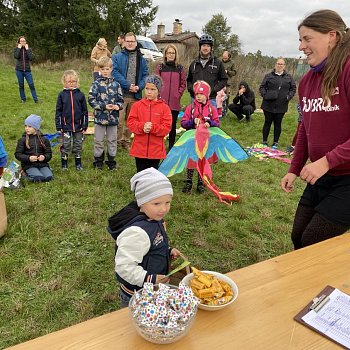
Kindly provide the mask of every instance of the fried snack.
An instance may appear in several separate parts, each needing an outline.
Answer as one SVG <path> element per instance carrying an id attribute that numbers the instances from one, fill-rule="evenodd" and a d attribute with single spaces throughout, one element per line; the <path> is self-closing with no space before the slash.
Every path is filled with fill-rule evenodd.
<path id="1" fill-rule="evenodd" d="M 197 269 L 192 267 L 194 278 L 190 282 L 190 286 L 194 294 L 200 299 L 202 304 L 214 306 L 221 305 L 228 303 L 233 297 L 233 291 L 231 287 L 228 283 L 224 281 L 219 279 L 213 275 L 204 273 Z"/>
<path id="2" fill-rule="evenodd" d="M 197 279 L 195 278 L 191 280 L 190 286 L 195 288 L 198 289 L 204 289 L 205 287 L 204 283 L 202 283 Z"/>

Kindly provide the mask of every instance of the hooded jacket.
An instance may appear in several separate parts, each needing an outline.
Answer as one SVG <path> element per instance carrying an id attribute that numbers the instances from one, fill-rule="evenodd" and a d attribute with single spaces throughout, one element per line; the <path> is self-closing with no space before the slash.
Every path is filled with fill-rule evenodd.
<path id="1" fill-rule="evenodd" d="M 38 130 L 36 135 L 29 135 L 29 148 L 27 148 L 26 143 L 26 133 L 23 133 L 22 137 L 18 140 L 17 145 L 15 152 L 15 158 L 21 162 L 21 166 L 24 171 L 32 167 L 42 168 L 43 167 L 49 167 L 48 163 L 52 157 L 52 152 L 50 143 Z M 37 156 L 42 155 L 46 156 L 43 162 L 30 162 L 29 158 L 34 155 Z"/>
<path id="2" fill-rule="evenodd" d="M 162 78 L 163 84 L 161 90 L 160 95 L 164 101 L 168 104 L 171 110 L 180 111 L 181 108 L 180 103 L 181 98 L 186 88 L 186 75 L 183 66 L 179 65 L 175 65 L 174 62 L 169 62 L 165 64 L 163 63 L 158 65 L 155 72 L 158 75 Z"/>
<path id="3" fill-rule="evenodd" d="M 141 212 L 135 201 L 131 203 L 115 214 L 109 220 L 108 231 L 116 241 L 115 262 L 115 268 L 117 280 L 121 283 L 121 289 L 131 297 L 134 291 L 142 288 L 144 282 L 150 282 L 155 283 L 157 274 L 161 274 L 165 275 L 168 274 L 170 253 L 168 238 L 165 230 L 163 221 L 149 220 L 147 216 Z"/>
<path id="4" fill-rule="evenodd" d="M 291 75 L 285 71 L 280 75 L 276 74 L 274 69 L 271 73 L 266 74 L 260 86 L 259 90 L 261 95 L 263 99 L 261 107 L 263 110 L 272 113 L 283 113 L 287 112 L 288 108 L 288 102 L 292 99 L 296 92 L 296 85 Z M 271 92 L 276 95 L 270 99 L 269 94 L 270 96 Z"/>
<path id="5" fill-rule="evenodd" d="M 88 125 L 88 112 L 86 100 L 85 95 L 78 89 L 65 89 L 59 93 L 56 104 L 56 115 L 55 119 L 56 125 L 56 130 L 62 130 L 65 132 L 79 132 L 87 129 Z"/>
<path id="6" fill-rule="evenodd" d="M 255 100 L 255 96 L 254 92 L 250 89 L 249 85 L 244 81 L 241 81 L 239 85 L 239 88 L 242 84 L 245 87 L 246 91 L 241 95 L 238 94 L 238 91 L 233 101 L 234 104 L 240 104 L 243 108 L 243 106 L 248 105 L 252 106 L 254 109 L 255 111 L 256 107 Z"/>
<path id="7" fill-rule="evenodd" d="M 134 157 L 152 159 L 164 159 L 166 156 L 166 150 L 164 142 L 164 137 L 170 132 L 172 123 L 172 117 L 170 108 L 162 99 L 150 100 L 144 98 L 132 105 L 127 121 L 127 125 L 131 133 L 135 133 L 130 150 L 130 155 Z M 152 128 L 149 133 L 145 133 L 143 129 L 146 122 L 152 122 Z"/>
<path id="8" fill-rule="evenodd" d="M 221 60 L 216 57 L 211 55 L 203 68 L 201 61 L 200 56 L 199 56 L 190 64 L 188 72 L 187 81 L 187 88 L 192 98 L 194 98 L 194 94 L 193 87 L 194 83 L 199 80 L 203 80 L 207 82 L 211 87 L 211 91 L 209 99 L 215 99 L 218 91 L 219 91 L 227 85 L 228 76 L 227 75 L 223 64 Z"/>

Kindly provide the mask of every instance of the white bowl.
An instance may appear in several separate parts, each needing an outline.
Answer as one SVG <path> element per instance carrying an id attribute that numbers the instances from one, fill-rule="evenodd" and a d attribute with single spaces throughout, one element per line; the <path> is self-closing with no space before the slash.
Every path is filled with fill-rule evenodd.
<path id="1" fill-rule="evenodd" d="M 213 306 L 200 303 L 198 306 L 199 309 L 201 309 L 209 311 L 214 311 L 222 309 L 226 307 L 234 302 L 238 296 L 238 288 L 236 284 L 232 279 L 225 275 L 217 272 L 211 271 L 202 271 L 202 272 L 213 275 L 219 279 L 222 280 L 230 285 L 233 291 L 233 297 L 228 303 L 220 305 Z M 182 281 L 185 285 L 190 286 L 190 281 L 194 278 L 194 274 L 190 273 L 184 277 Z"/>

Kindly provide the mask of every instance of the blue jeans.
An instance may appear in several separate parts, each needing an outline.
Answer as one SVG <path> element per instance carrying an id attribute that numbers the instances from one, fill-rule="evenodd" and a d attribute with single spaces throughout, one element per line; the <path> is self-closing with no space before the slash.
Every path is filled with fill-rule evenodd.
<path id="1" fill-rule="evenodd" d="M 26 97 L 24 89 L 24 78 L 25 78 L 31 91 L 32 97 L 34 101 L 38 101 L 38 99 L 34 85 L 34 84 L 31 72 L 25 71 L 25 72 L 17 70 L 16 69 L 16 74 L 19 86 L 19 89 L 20 97 L 22 101 L 26 101 Z"/>
<path id="2" fill-rule="evenodd" d="M 29 180 L 35 182 L 41 182 L 48 181 L 52 180 L 53 176 L 53 174 L 50 168 L 48 167 L 36 168 L 38 167 L 30 167 L 25 171 L 27 175 Z"/>

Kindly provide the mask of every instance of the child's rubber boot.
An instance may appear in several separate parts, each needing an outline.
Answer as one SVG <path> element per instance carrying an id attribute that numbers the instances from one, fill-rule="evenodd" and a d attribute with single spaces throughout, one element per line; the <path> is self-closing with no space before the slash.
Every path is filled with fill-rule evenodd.
<path id="1" fill-rule="evenodd" d="M 98 157 L 95 157 L 95 161 L 93 162 L 93 166 L 98 169 L 102 170 L 103 169 L 104 161 L 104 153 L 102 153 L 102 155 Z"/>
<path id="2" fill-rule="evenodd" d="M 65 157 L 61 157 L 61 169 L 63 170 L 67 170 L 68 168 L 68 158 L 66 155 Z"/>
<path id="3" fill-rule="evenodd" d="M 203 181 L 199 175 L 198 173 L 198 175 L 197 191 L 197 192 L 202 193 L 205 191 L 205 187 Z"/>
<path id="4" fill-rule="evenodd" d="M 187 193 L 191 192 L 192 186 L 192 181 L 186 180 L 185 179 L 185 184 L 182 190 L 183 193 Z"/>
<path id="5" fill-rule="evenodd" d="M 79 171 L 83 170 L 82 163 L 81 164 L 81 159 L 80 157 L 76 157 L 75 160 L 75 166 L 77 171 Z"/>
<path id="6" fill-rule="evenodd" d="M 107 157 L 107 161 L 105 161 L 106 165 L 107 165 L 109 170 L 112 171 L 116 170 L 117 166 L 117 164 L 115 160 L 115 157 L 111 156 L 108 153 Z"/>

